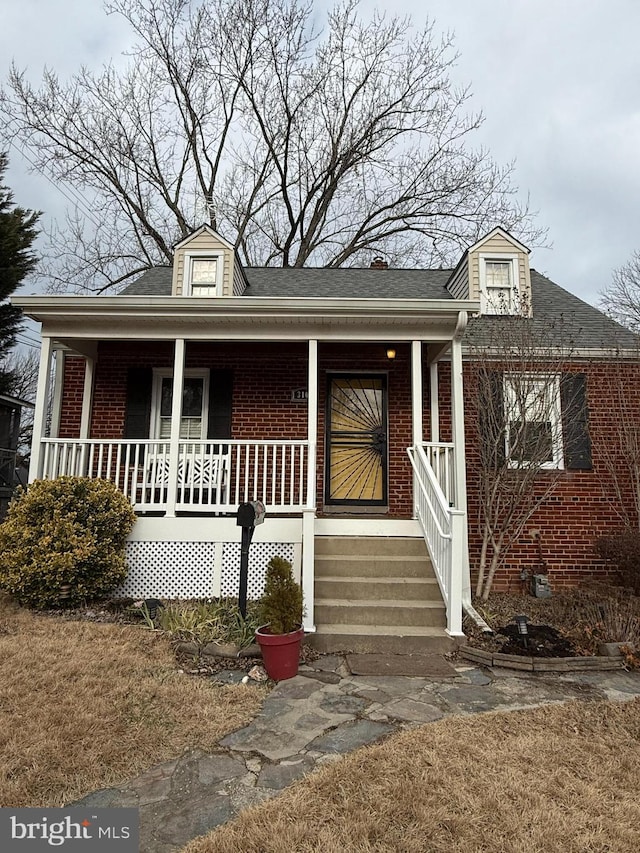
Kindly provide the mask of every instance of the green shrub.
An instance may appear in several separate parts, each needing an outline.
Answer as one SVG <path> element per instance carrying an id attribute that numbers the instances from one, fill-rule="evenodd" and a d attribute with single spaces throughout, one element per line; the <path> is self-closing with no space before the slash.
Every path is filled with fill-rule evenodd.
<path id="1" fill-rule="evenodd" d="M 291 563 L 283 558 L 276 556 L 271 559 L 267 566 L 265 591 L 260 603 L 261 607 L 262 621 L 270 626 L 271 634 L 284 634 L 297 630 L 301 625 L 303 613 L 303 603 L 302 590 L 293 577 Z"/>
<path id="2" fill-rule="evenodd" d="M 16 597 L 21 604 L 37 608 L 65 605 L 72 606 L 108 593 L 124 581 L 127 572 L 124 556 L 125 541 L 135 522 L 136 516 L 128 500 L 107 480 L 64 477 L 54 480 L 36 481 L 11 502 L 6 521 L 0 525 L 0 587 Z"/>
<path id="3" fill-rule="evenodd" d="M 640 595 L 640 532 L 632 529 L 626 529 L 598 539 L 596 545 L 598 552 L 603 559 L 612 564 L 619 570 L 622 583 L 633 590 L 636 595 Z"/>

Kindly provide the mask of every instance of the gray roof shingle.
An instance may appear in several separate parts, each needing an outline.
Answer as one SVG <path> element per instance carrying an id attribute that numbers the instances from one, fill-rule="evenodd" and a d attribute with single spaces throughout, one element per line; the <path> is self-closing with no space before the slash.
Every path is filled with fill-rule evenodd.
<path id="1" fill-rule="evenodd" d="M 446 289 L 446 283 L 452 271 L 448 269 L 424 270 L 409 269 L 303 268 L 248 267 L 245 271 L 249 286 L 245 295 L 254 297 L 384 298 L 453 299 Z M 568 340 L 575 349 L 639 348 L 637 337 L 595 308 L 564 289 L 536 271 L 531 269 L 534 329 L 548 339 L 550 323 L 562 334 L 564 346 Z M 171 295 L 172 269 L 167 266 L 150 269 L 122 291 L 120 295 L 165 296 Z M 483 316 L 472 320 L 469 329 L 469 336 L 476 344 L 493 337 L 504 318 Z"/>

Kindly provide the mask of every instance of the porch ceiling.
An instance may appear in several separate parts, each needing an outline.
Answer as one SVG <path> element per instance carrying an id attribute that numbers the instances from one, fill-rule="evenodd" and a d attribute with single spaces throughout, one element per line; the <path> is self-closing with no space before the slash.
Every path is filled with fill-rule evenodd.
<path id="1" fill-rule="evenodd" d="M 20 296 L 12 301 L 31 318 L 42 323 L 42 333 L 71 346 L 73 341 L 104 339 L 170 339 L 181 338 L 207 340 L 339 340 L 343 339 L 376 340 L 380 339 L 445 341 L 453 338 L 461 312 L 478 312 L 478 303 L 466 300 L 369 299 L 269 298 L 229 298 L 199 299 L 179 297 L 64 297 Z"/>

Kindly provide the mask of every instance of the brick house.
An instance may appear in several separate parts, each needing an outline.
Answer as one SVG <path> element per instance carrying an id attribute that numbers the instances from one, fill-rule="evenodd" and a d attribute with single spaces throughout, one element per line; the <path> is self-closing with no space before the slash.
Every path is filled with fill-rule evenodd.
<path id="1" fill-rule="evenodd" d="M 519 585 L 520 572 L 546 568 L 554 585 L 576 583 L 604 570 L 593 549 L 594 538 L 620 523 L 620 502 L 634 503 L 630 484 L 624 482 L 614 501 L 601 445 L 613 446 L 618 413 L 611 366 L 624 373 L 625 388 L 640 387 L 634 336 L 529 267 L 529 250 L 499 227 L 466 251 L 454 270 L 391 269 L 378 257 L 368 269 L 242 268 L 231 245 L 205 225 L 175 247 L 174 266 L 151 269 L 117 296 L 29 296 L 12 300 L 42 325 L 42 356 L 35 419 L 30 478 L 82 475 L 112 479 L 130 498 L 140 516 L 128 546 L 130 573 L 123 594 L 190 597 L 237 594 L 240 538 L 234 515 L 239 503 L 259 499 L 266 505 L 267 521 L 256 529 L 251 553 L 249 594 L 259 595 L 268 558 L 277 553 L 291 560 L 303 586 L 306 605 L 305 627 L 323 648 L 420 649 L 461 635 L 462 611 L 471 607 L 471 583 L 481 547 L 476 524 L 479 491 L 478 432 L 467 388 L 475 357 L 470 344 L 526 305 L 524 322 L 544 330 L 562 315 L 573 351 L 562 371 L 574 375 L 581 398 L 578 417 L 567 418 L 560 375 L 543 424 L 529 425 L 529 434 L 548 431 L 549 464 L 558 482 L 518 540 L 496 579 L 496 589 Z M 52 359 L 56 367 L 50 414 L 47 410 Z M 567 446 L 567 436 L 581 432 L 579 453 Z"/>

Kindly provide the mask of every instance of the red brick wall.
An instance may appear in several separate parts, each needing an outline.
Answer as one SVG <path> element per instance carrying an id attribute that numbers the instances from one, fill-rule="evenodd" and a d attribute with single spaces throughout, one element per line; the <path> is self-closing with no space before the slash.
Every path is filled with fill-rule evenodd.
<path id="1" fill-rule="evenodd" d="M 85 367 L 85 362 L 84 358 L 66 355 L 64 359 L 64 373 L 59 438 L 75 438 L 79 436 L 81 422 Z"/>
<path id="2" fill-rule="evenodd" d="M 521 589 L 520 572 L 548 574 L 554 587 L 571 586 L 596 578 L 601 579 L 614 575 L 596 555 L 595 543 L 598 538 L 622 527 L 621 507 L 633 510 L 633 498 L 629 480 L 622 484 L 622 504 L 616 496 L 607 460 L 614 455 L 618 471 L 621 467 L 619 425 L 629 418 L 640 424 L 640 365 L 617 366 L 609 364 L 578 364 L 567 369 L 586 374 L 593 469 L 588 471 L 565 471 L 559 474 L 541 472 L 538 479 L 542 490 L 549 477 L 558 479 L 552 493 L 533 516 L 507 558 L 505 568 L 496 575 L 493 589 L 514 592 Z M 478 484 L 478 431 L 471 405 L 466 405 L 466 441 L 470 552 L 472 575 L 479 562 L 481 541 L 479 529 Z M 467 364 L 466 388 L 470 387 Z M 624 400 L 624 414 L 621 408 L 621 393 Z"/>
<path id="3" fill-rule="evenodd" d="M 632 365 L 615 369 L 609 364 L 584 364 L 571 368 L 586 374 L 594 471 L 562 472 L 554 492 L 534 516 L 508 558 L 505 569 L 496 578 L 495 589 L 520 589 L 520 570 L 548 572 L 554 586 L 574 584 L 606 571 L 593 550 L 596 538 L 621 526 L 622 522 L 603 448 L 619 445 L 619 424 L 629 421 L 640 422 L 640 367 Z M 291 401 L 291 390 L 307 387 L 307 345 L 302 343 L 222 344 L 204 343 L 187 344 L 186 367 L 232 368 L 234 375 L 232 430 L 233 438 L 307 438 L 307 406 Z M 388 361 L 385 345 L 361 343 L 319 344 L 318 471 L 322 473 L 324 462 L 327 378 L 333 371 L 384 373 L 388 376 L 389 410 L 389 517 L 412 517 L 412 474 L 406 451 L 411 442 L 410 344 L 396 344 L 396 360 Z M 123 435 L 127 367 L 173 367 L 173 344 L 102 342 L 96 369 L 91 435 L 97 438 L 119 438 Z M 480 542 L 478 523 L 477 426 L 467 404 L 466 430 L 470 544 L 472 569 L 478 565 Z M 66 366 L 60 437 L 76 437 L 79 431 L 84 370 L 83 359 L 69 357 Z M 450 367 L 446 362 L 439 366 L 440 440 L 451 441 L 450 394 Z M 424 363 L 424 437 L 429 440 L 429 369 Z M 323 511 L 323 476 L 319 472 L 317 482 L 318 508 Z M 623 483 L 622 504 L 633 506 L 629 482 Z M 621 416 L 620 388 L 627 411 Z"/>

